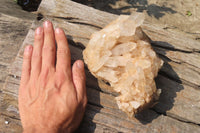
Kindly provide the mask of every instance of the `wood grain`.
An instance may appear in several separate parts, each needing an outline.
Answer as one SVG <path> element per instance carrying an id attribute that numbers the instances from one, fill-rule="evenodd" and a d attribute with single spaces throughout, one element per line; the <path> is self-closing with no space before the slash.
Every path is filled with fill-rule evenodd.
<path id="1" fill-rule="evenodd" d="M 79 4 L 69 0 L 61 0 L 57 1 L 53 0 L 43 0 L 43 1 L 40 6 L 38 12 L 44 15 L 45 16 L 50 16 L 56 18 L 62 18 L 66 20 L 69 20 L 73 22 L 76 22 L 83 25 L 87 25 L 95 27 L 99 27 L 102 28 L 113 20 L 117 18 L 117 15 L 113 15 L 113 14 L 97 10 L 94 9 L 94 8 Z M 161 46 L 169 48 L 182 50 L 189 51 L 195 51 L 199 52 L 200 50 L 200 46 L 199 42 L 189 38 L 185 38 L 185 36 L 170 31 L 166 31 L 156 25 L 150 24 L 146 21 L 144 25 L 143 24 L 143 29 L 151 39 L 155 41 L 158 46 Z"/>
<path id="2" fill-rule="evenodd" d="M 115 102 L 114 97 L 117 94 L 111 91 L 109 86 L 101 81 L 97 81 L 89 72 L 86 67 L 87 86 L 88 104 L 83 121 L 77 132 L 153 132 L 200 132 L 200 127 L 198 126 L 200 123 L 200 96 L 199 98 L 200 92 L 199 88 L 200 84 L 200 60 L 200 44 L 199 42 L 183 36 L 183 35 L 164 30 L 155 25 L 146 22 L 143 26 L 144 31 L 152 40 L 152 45 L 157 53 L 165 62 L 165 64 L 156 80 L 157 87 L 163 89 L 157 105 L 152 108 L 139 113 L 134 119 L 127 118 L 126 114 L 119 110 Z M 72 62 L 78 59 L 82 59 L 82 51 L 88 42 L 91 34 L 99 30 L 117 17 L 118 16 L 112 14 L 103 12 L 68 0 L 61 0 L 57 1 L 53 0 L 43 0 L 38 11 L 43 15 L 43 19 L 39 21 L 35 20 L 26 37 L 14 62 L 10 67 L 10 76 L 7 76 L 6 85 L 2 91 L 3 95 L 3 106 L 1 106 L 5 116 L 11 116 L 16 119 L 19 119 L 19 115 L 17 109 L 17 96 L 21 72 L 22 56 L 24 47 L 28 44 L 33 44 L 34 29 L 39 26 L 41 26 L 43 21 L 47 19 L 52 21 L 55 27 L 63 28 L 69 41 L 72 58 Z"/>
<path id="3" fill-rule="evenodd" d="M 6 78 L 8 75 L 8 67 L 14 60 L 27 33 L 35 16 L 35 15 L 24 11 L 13 1 L 1 0 L 0 3 L 0 132 L 3 133 L 9 133 L 7 132 L 17 133 L 22 132 L 21 124 L 19 119 L 15 119 L 13 110 L 19 110 L 13 106 L 11 105 L 15 103 L 17 108 L 17 97 L 14 96 L 14 93 L 10 94 L 12 95 L 4 93 L 3 89 L 5 86 Z M 6 107 L 6 114 L 4 110 Z M 4 122 L 8 122 L 7 124 Z"/>
<path id="4" fill-rule="evenodd" d="M 96 126 L 100 125 L 98 126 L 105 128 L 105 130 L 111 131 L 132 132 L 145 132 L 166 131 L 171 132 L 175 130 L 179 132 L 185 131 L 183 132 L 190 131 L 190 130 L 196 132 L 200 131 L 200 129 L 197 125 L 184 123 L 172 118 L 162 115 L 157 114 L 157 113 L 152 110 L 146 110 L 137 115 L 136 118 L 131 119 L 127 118 L 126 114 L 119 110 L 116 104 L 112 95 L 101 92 L 93 88 L 88 88 L 87 86 L 88 104 L 83 122 L 79 130 L 80 132 L 87 131 L 98 131 L 101 129 L 96 129 Z M 3 115 L 4 116 L 11 116 L 15 119 L 19 120 L 19 113 L 17 109 L 17 99 L 18 98 L 13 95 L 17 92 L 19 85 L 19 79 L 10 76 L 6 86 L 10 86 L 5 88 L 8 88 L 3 90 L 5 96 L 4 99 L 6 101 L 2 107 Z M 83 127 L 82 125 L 87 124 L 88 122 L 88 125 Z"/>

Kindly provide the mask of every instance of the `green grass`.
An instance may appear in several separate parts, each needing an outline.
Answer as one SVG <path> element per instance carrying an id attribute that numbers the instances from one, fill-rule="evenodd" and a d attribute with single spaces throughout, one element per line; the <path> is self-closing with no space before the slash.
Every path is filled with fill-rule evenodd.
<path id="1" fill-rule="evenodd" d="M 192 16 L 192 15 L 191 11 L 187 11 L 186 14 L 188 16 Z"/>

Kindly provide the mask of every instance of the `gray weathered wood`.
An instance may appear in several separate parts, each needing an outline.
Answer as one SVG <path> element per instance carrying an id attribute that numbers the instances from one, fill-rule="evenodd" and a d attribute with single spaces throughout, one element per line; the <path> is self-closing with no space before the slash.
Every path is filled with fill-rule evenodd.
<path id="1" fill-rule="evenodd" d="M 192 103 L 198 107 L 199 105 L 194 102 L 193 100 L 188 102 L 184 102 L 188 99 L 184 99 L 185 95 L 184 97 L 180 95 L 180 96 L 175 99 L 174 100 L 176 93 L 182 92 L 181 93 L 186 95 L 188 93 L 195 95 L 197 98 L 199 95 L 199 91 L 193 88 L 189 87 L 189 89 L 187 89 L 181 90 L 183 89 L 182 85 L 179 85 L 178 83 L 166 78 L 166 77 L 161 76 L 159 77 L 158 78 L 158 87 L 162 89 L 163 90 L 163 94 L 161 95 L 161 99 L 159 103 L 155 108 L 157 110 L 162 113 L 166 113 L 164 112 L 167 111 L 167 114 L 174 116 L 179 119 L 192 122 L 197 123 L 199 122 L 199 118 L 194 115 L 194 113 L 189 113 L 186 111 L 191 104 Z M 98 91 L 98 86 L 96 89 L 88 88 L 87 87 L 88 93 L 88 99 L 90 104 L 94 105 L 101 106 L 108 109 L 111 113 L 110 115 L 115 115 L 113 116 L 118 117 L 123 118 L 127 120 L 128 119 L 126 115 L 118 110 L 118 108 L 114 100 L 114 97 L 106 93 L 102 93 Z M 22 46 L 21 52 L 19 52 L 19 54 L 14 63 L 10 74 L 17 76 L 15 77 L 20 77 L 21 72 L 22 56 L 23 50 L 24 46 Z M 19 82 L 19 78 L 12 78 L 15 76 L 11 76 L 13 77 L 9 77 L 7 87 L 5 87 L 5 93 L 12 94 L 16 96 L 17 90 L 15 89 L 19 88 L 15 85 L 20 83 Z M 81 53 L 81 49 L 79 49 L 71 44 L 70 42 L 70 46 L 73 60 L 80 59 L 81 55 L 77 53 Z M 25 40 L 24 45 L 33 43 L 33 39 L 34 31 L 31 29 Z M 92 75 L 87 75 L 87 79 L 92 79 Z M 87 85 L 95 87 L 95 85 L 91 85 L 91 84 L 87 82 Z M 125 131 L 125 129 L 116 129 L 120 131 Z M 159 115 L 155 112 L 154 111 L 154 115 L 158 116 Z M 170 93 L 168 92 L 172 93 L 169 95 L 164 94 L 166 93 Z M 194 111 L 192 107 L 191 105 L 191 111 Z M 142 124 L 139 122 L 137 123 L 133 123 L 136 124 Z M 55 21 L 54 21 L 54 23 L 59 23 Z M 167 116 L 165 119 L 169 119 Z M 192 93 L 190 92 L 191 90 L 192 88 Z M 103 121 L 101 124 L 105 123 Z M 175 103 L 174 107 L 172 104 L 174 104 Z M 35 24 L 32 25 L 35 26 Z M 95 82 L 94 79 L 93 82 Z M 184 88 L 186 88 L 185 85 Z M 181 109 L 180 107 L 181 104 Z M 148 120 L 144 121 L 145 122 Z"/>
<path id="2" fill-rule="evenodd" d="M 11 62 L 13 62 L 24 39 L 33 20 L 35 15 L 31 14 L 21 10 L 21 8 L 13 1 L 1 0 L 0 3 L 0 83 L 1 81 L 2 85 L 0 85 L 0 90 L 1 90 L 3 86 L 3 82 L 4 82 L 8 73 L 7 72 L 7 66 L 9 66 Z M 9 10 L 12 8 L 13 10 Z M 15 8 L 15 11 L 12 11 L 14 10 Z M 20 19 L 19 17 L 20 15 Z"/>
<path id="3" fill-rule="evenodd" d="M 89 102 L 86 111 L 85 116 L 83 122 L 87 123 L 91 123 L 86 127 L 82 127 L 82 125 L 79 130 L 82 131 L 82 129 L 87 131 L 92 130 L 100 130 L 98 129 L 90 129 L 95 125 L 100 125 L 104 127 L 105 128 L 106 126 L 108 130 L 112 131 L 114 130 L 124 132 L 151 132 L 160 131 L 158 130 L 164 131 L 171 132 L 175 130 L 182 132 L 186 132 L 191 130 L 195 132 L 199 132 L 200 128 L 197 126 L 193 124 L 189 124 L 181 122 L 166 116 L 161 115 L 161 116 L 155 112 L 151 110 L 146 110 L 135 118 L 131 119 L 127 118 L 126 114 L 119 110 L 114 100 L 114 97 L 108 94 L 103 93 L 98 91 L 98 90 L 91 88 L 87 88 L 88 102 Z M 11 87 L 7 87 L 3 90 L 4 94 L 7 99 L 3 99 L 6 101 L 3 106 L 2 108 L 3 114 L 4 115 L 12 116 L 12 118 L 19 119 L 19 113 L 17 109 L 17 97 L 13 96 L 12 94 L 18 93 L 17 92 L 19 85 L 19 78 L 9 77 L 10 78 L 6 86 L 10 86 Z M 150 122 L 148 126 L 142 123 L 147 123 Z M 103 108 L 99 107 L 101 106 L 105 108 Z M 172 126 L 175 125 L 177 126 Z"/>
<path id="4" fill-rule="evenodd" d="M 25 21 L 23 22 L 30 21 L 35 20 L 33 19 L 37 16 L 36 15 L 26 11 L 22 10 L 21 6 L 20 6 L 13 0 L 1 0 L 0 3 L 0 13 L 3 14 L 4 14 L 11 17 L 17 18 L 23 20 Z M 24 23 L 21 23 L 21 25 L 24 25 Z M 11 19 L 10 23 L 12 21 Z M 18 23 L 17 20 L 16 23 Z M 15 24 L 15 22 L 12 23 Z M 19 30 L 21 30 L 20 27 Z M 17 28 L 17 25 L 16 26 Z"/>
<path id="5" fill-rule="evenodd" d="M 158 43 L 157 46 L 153 45 L 158 53 L 164 56 L 165 64 L 162 70 L 174 79 L 178 80 L 182 80 L 193 84 L 196 86 L 200 86 L 200 74 L 198 73 L 200 70 L 199 65 L 200 67 L 200 60 L 199 62 L 200 57 L 200 53 L 196 52 L 190 53 L 185 52 L 177 51 L 174 49 L 171 50 L 162 48 L 158 48 Z M 78 23 L 73 23 L 72 24 L 71 19 L 69 23 L 68 20 L 48 17 L 44 19 L 52 20 L 54 22 L 54 26 L 63 28 L 68 36 L 69 40 L 70 40 L 76 43 L 75 45 L 79 45 L 86 46 L 88 42 L 89 38 L 91 34 L 98 30 L 95 26 L 95 28 L 89 25 L 82 25 Z M 41 22 L 39 23 L 36 22 L 33 26 L 33 29 L 38 26 L 41 26 Z M 33 41 L 33 38 L 29 37 L 31 38 L 27 38 L 27 40 L 32 40 L 32 41 L 26 42 L 26 40 L 25 39 L 25 43 L 29 43 Z M 187 43 L 178 42 L 178 45 L 187 45 Z M 21 49 L 20 54 L 21 58 L 23 55 L 23 49 Z M 194 41 L 198 47 L 200 43 L 196 41 Z M 169 36 L 167 37 L 172 39 L 173 35 L 172 37 Z M 164 40 L 160 40 L 161 43 Z M 168 58 L 166 60 L 165 56 L 166 57 Z M 186 40 L 189 38 L 185 38 Z M 151 33 L 154 34 L 154 32 Z M 177 55 L 177 56 L 174 55 L 178 54 Z M 33 32 L 35 31 L 30 31 Z M 160 33 L 155 33 L 158 34 Z M 170 67 L 168 66 L 171 65 Z"/>
<path id="6" fill-rule="evenodd" d="M 9 116 L 5 116 L 0 114 L 0 126 L 1 124 L 0 128 L 0 132 L 3 133 L 20 133 L 22 132 L 22 128 L 21 125 L 20 120 L 14 119 Z M 7 124 L 4 122 L 8 122 Z"/>
<path id="7" fill-rule="evenodd" d="M 93 26 L 94 27 L 103 27 L 110 22 L 115 19 L 116 19 L 117 15 L 115 15 L 101 11 L 97 10 L 95 10 L 91 7 L 89 7 L 67 0 L 62 0 L 58 1 L 52 0 L 43 0 L 43 1 L 40 6 L 38 12 L 39 12 L 46 16 L 49 16 L 66 19 L 67 20 L 71 20 L 72 22 L 76 22 L 80 24 Z M 161 46 L 169 48 L 178 49 L 188 51 L 200 51 L 200 45 L 198 41 L 193 40 L 189 38 L 185 38 L 185 36 L 170 31 L 166 31 L 160 28 L 156 25 L 150 24 L 147 21 L 143 26 L 144 31 L 147 33 L 152 40 L 156 41 L 156 45 L 158 43 L 158 45 Z M 161 41 L 164 43 L 159 43 Z"/>
<path id="8" fill-rule="evenodd" d="M 17 54 L 22 42 L 23 42 L 24 39 L 31 24 L 31 21 L 27 20 L 25 20 L 17 18 L 0 13 L 0 50 L 0 55 L 1 53 L 0 60 L 0 64 L 7 65 L 9 65 L 13 60 Z"/>
<path id="9" fill-rule="evenodd" d="M 10 0 L 1 0 L 0 3 L 0 132 L 2 133 L 6 133 L 10 132 L 14 133 L 18 133 L 22 131 L 20 121 L 11 116 L 13 116 L 13 112 L 12 112 L 8 115 L 3 115 L 4 111 L 3 112 L 3 107 L 6 103 L 9 107 L 8 110 L 5 111 L 12 110 L 13 108 L 14 107 L 10 106 L 9 105 L 13 103 L 13 101 L 8 99 L 14 99 L 15 104 L 16 102 L 17 104 L 17 99 L 12 96 L 14 95 L 8 96 L 2 92 L 2 90 L 5 85 L 5 80 L 8 75 L 8 68 L 7 68 L 14 60 L 26 35 L 32 22 L 35 18 L 35 15 L 21 10 L 21 7 L 17 5 L 14 1 Z M 5 124 L 5 121 L 8 121 L 8 124 Z"/>
<path id="10" fill-rule="evenodd" d="M 119 110 L 114 100 L 115 93 L 106 89 L 111 88 L 103 82 L 99 81 L 100 86 L 95 79 L 86 68 L 88 104 L 83 122 L 79 129 L 79 132 L 141 132 L 200 132 L 200 127 L 196 124 L 200 124 L 200 107 L 199 100 L 200 91 L 197 87 L 200 85 L 199 64 L 200 66 L 199 58 L 200 44 L 196 41 L 175 33 L 167 31 L 165 31 L 157 26 L 146 22 L 143 26 L 144 30 L 152 40 L 153 47 L 165 62 L 160 74 L 156 79 L 157 87 L 162 89 L 161 97 L 157 105 L 152 108 L 140 113 L 133 119 L 127 118 L 126 114 Z M 34 22 L 14 62 L 10 68 L 10 75 L 7 79 L 5 88 L 3 90 L 3 98 L 4 103 L 1 107 L 5 115 L 11 116 L 19 120 L 19 115 L 17 109 L 17 92 L 19 85 L 23 52 L 24 47 L 28 44 L 33 44 L 34 29 L 38 26 L 41 26 L 42 22 L 47 19 L 53 21 L 55 27 L 59 27 L 63 28 L 68 38 L 72 55 L 72 60 L 82 59 L 82 50 L 87 44 L 92 33 L 99 30 L 118 16 L 100 11 L 94 9 L 71 1 L 65 0 L 56 1 L 52 0 L 43 0 L 38 11 L 44 15 L 44 20 Z M 191 123 L 192 124 L 185 123 L 184 121 Z"/>
<path id="11" fill-rule="evenodd" d="M 164 83 L 158 87 L 164 90 L 162 96 L 165 96 L 164 99 L 165 99 L 164 103 L 161 103 L 162 106 L 158 107 L 162 109 L 155 108 L 158 112 L 165 113 L 167 110 L 167 114 L 174 116 L 176 116 L 180 119 L 196 123 L 200 123 L 199 118 L 195 116 L 197 115 L 194 113 L 190 113 L 193 112 L 198 112 L 197 109 L 199 107 L 198 102 L 194 102 L 197 100 L 193 98 L 193 102 L 187 102 L 185 101 L 180 104 L 174 105 L 173 107 L 173 104 L 177 102 L 175 102 L 176 93 L 180 91 L 181 92 L 187 90 L 183 88 L 187 88 L 190 86 L 180 84 L 171 80 L 175 79 L 179 80 L 183 79 L 189 82 L 194 82 L 198 85 L 200 81 L 200 76 L 197 71 L 199 70 L 199 68 L 197 64 L 199 63 L 198 58 L 199 58 L 198 53 L 188 53 L 177 51 L 168 50 L 161 48 L 159 48 L 155 47 L 155 50 L 164 57 L 165 64 L 166 65 L 160 70 L 172 78 L 169 79 L 165 77 L 161 80 L 157 80 Z M 48 19 L 52 20 L 57 27 L 62 27 L 66 32 L 68 36 L 73 36 L 75 35 L 71 33 L 74 32 L 76 33 L 80 31 L 84 33 L 84 32 L 88 32 L 87 31 L 86 25 L 85 28 L 78 29 L 73 27 L 83 27 L 82 25 L 80 26 L 76 24 L 71 25 L 69 29 L 74 30 L 72 31 L 68 30 L 68 25 L 70 25 L 70 23 L 65 20 L 56 18 L 52 19 L 53 18 L 48 17 Z M 12 68 L 11 69 L 11 74 L 18 76 L 20 76 L 22 59 L 23 53 L 23 48 L 19 53 L 19 57 L 14 63 Z M 80 59 L 81 57 L 80 52 L 81 54 L 81 50 L 76 48 L 72 46 L 70 46 L 72 53 L 72 58 L 73 60 Z M 28 35 L 24 43 L 24 45 L 29 44 L 33 44 L 33 37 L 34 31 L 30 30 Z M 193 87 L 190 87 L 195 91 L 193 91 L 196 96 L 197 98 L 199 94 L 199 91 Z M 42 24 L 36 21 L 33 25 L 32 29 L 34 29 L 38 26 Z M 192 106 L 190 110 L 188 110 L 188 108 L 191 104 L 196 105 L 197 103 L 197 108 L 193 107 Z M 171 90 L 171 95 L 167 96 L 163 95 L 169 91 L 170 92 Z M 89 34 L 84 34 L 84 38 L 89 38 Z M 75 41 L 75 40 L 69 37 L 70 40 L 75 42 L 78 44 L 79 41 Z M 195 65 L 191 64 L 189 64 L 189 60 L 192 60 Z M 184 99 L 181 97 L 176 99 L 176 101 L 181 101 L 178 99 Z M 172 61 L 168 60 L 166 60 L 166 57 L 170 59 L 170 57 Z M 179 107 L 179 111 L 173 111 L 177 109 Z M 90 82 L 86 84 L 88 85 L 93 82 Z M 186 59 L 185 63 L 184 61 L 184 56 Z M 75 44 L 71 44 L 75 46 L 77 45 Z M 171 99 L 169 100 L 167 102 L 167 99 Z M 184 111 L 186 109 L 189 111 Z M 167 85 L 171 85 L 170 87 Z M 92 27 L 89 28 L 92 29 Z M 177 54 L 177 56 L 174 55 Z M 187 94 L 187 92 L 184 93 Z M 87 44 L 82 44 L 85 45 Z M 78 55 L 76 54 L 79 53 Z"/>

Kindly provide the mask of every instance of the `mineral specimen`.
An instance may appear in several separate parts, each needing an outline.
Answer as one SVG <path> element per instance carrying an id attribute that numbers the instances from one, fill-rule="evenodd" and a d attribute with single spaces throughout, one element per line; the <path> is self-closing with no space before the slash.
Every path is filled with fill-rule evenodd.
<path id="1" fill-rule="evenodd" d="M 99 79 L 109 82 L 112 88 L 120 94 L 116 98 L 117 103 L 119 108 L 123 111 L 127 113 L 129 117 L 135 116 L 134 114 L 148 105 L 153 101 L 158 98 L 161 91 L 156 89 L 154 78 L 157 74 L 163 63 L 163 61 L 157 57 L 155 52 L 152 49 L 147 36 L 142 30 L 140 26 L 142 25 L 144 18 L 144 14 L 136 13 L 130 16 L 125 15 L 121 15 L 118 19 L 112 22 L 102 30 L 93 34 L 90 39 L 89 43 L 83 53 L 84 60 L 92 74 Z"/>

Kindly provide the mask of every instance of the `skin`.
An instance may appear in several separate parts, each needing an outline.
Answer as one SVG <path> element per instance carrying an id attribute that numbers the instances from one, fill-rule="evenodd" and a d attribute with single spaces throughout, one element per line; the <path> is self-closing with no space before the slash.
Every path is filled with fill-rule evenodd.
<path id="1" fill-rule="evenodd" d="M 73 132 L 79 125 L 83 117 L 85 109 L 87 102 L 85 82 L 85 78 L 84 65 L 81 60 L 76 60 L 71 69 L 71 58 L 67 40 L 64 32 L 62 29 L 58 28 L 54 31 L 52 23 L 49 21 L 45 21 L 42 27 L 38 27 L 35 32 L 34 48 L 30 44 L 25 48 L 23 60 L 22 72 L 20 85 L 19 92 L 19 108 L 22 125 L 25 133 L 34 133 L 38 132 L 46 133 L 46 132 L 50 133 L 67 132 L 65 133 Z M 57 43 L 57 49 L 56 51 L 55 39 Z"/>

